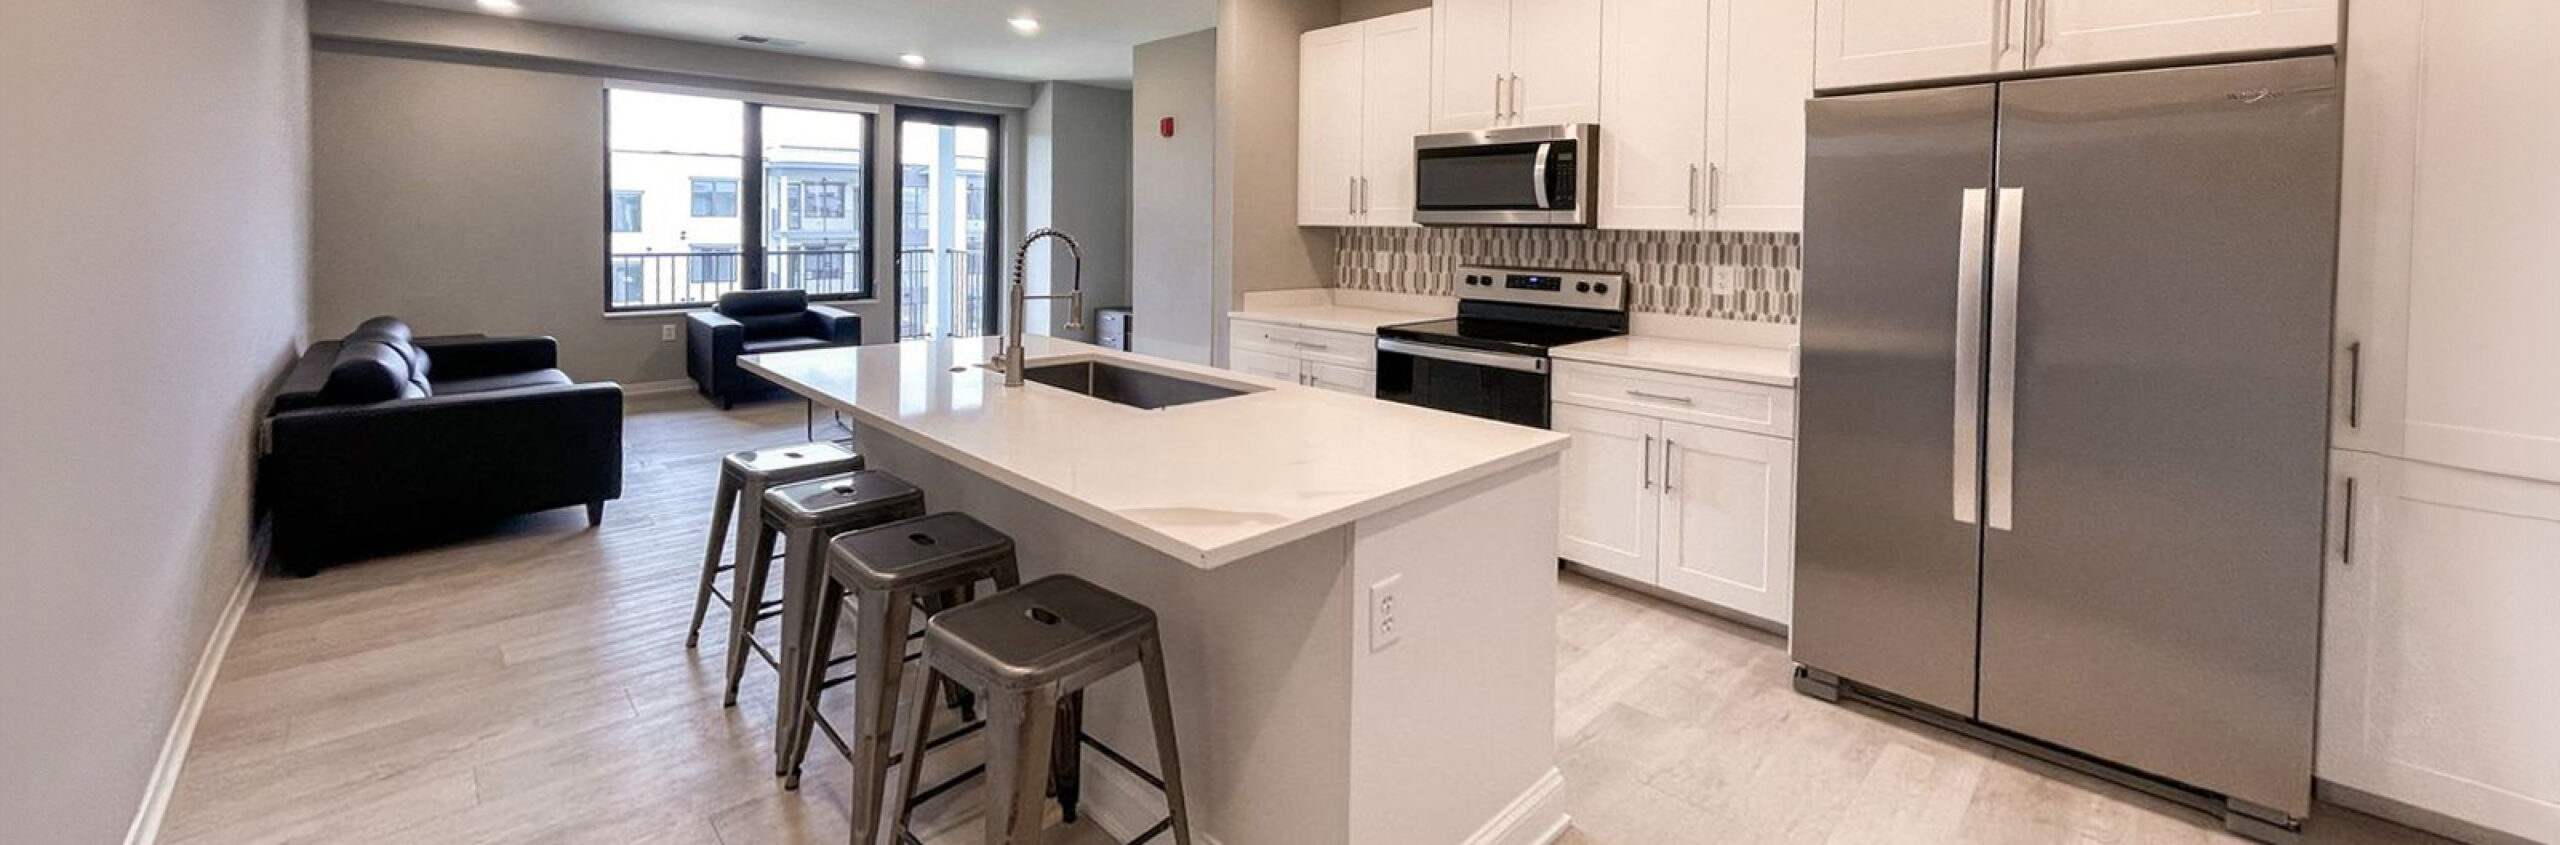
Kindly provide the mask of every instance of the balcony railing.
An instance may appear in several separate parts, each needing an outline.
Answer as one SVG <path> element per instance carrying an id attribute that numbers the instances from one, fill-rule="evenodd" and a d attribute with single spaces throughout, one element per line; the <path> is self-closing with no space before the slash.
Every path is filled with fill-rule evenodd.
<path id="1" fill-rule="evenodd" d="M 609 254 L 610 305 L 615 310 L 630 310 L 699 306 L 715 302 L 723 294 L 744 288 L 745 252 L 743 251 Z M 814 298 L 860 297 L 867 294 L 863 253 L 858 250 L 776 250 L 765 253 L 765 278 L 761 288 L 804 289 Z"/>
<path id="2" fill-rule="evenodd" d="M 909 250 L 900 252 L 898 266 L 900 276 L 898 333 L 900 341 L 928 337 L 938 314 L 948 313 L 953 324 L 945 329 L 946 336 L 973 337 L 989 333 L 985 320 L 988 291 L 986 275 L 986 252 L 963 250 Z M 957 293 L 959 299 L 945 312 L 945 300 Z M 961 276 L 956 282 L 947 276 L 955 272 Z"/>

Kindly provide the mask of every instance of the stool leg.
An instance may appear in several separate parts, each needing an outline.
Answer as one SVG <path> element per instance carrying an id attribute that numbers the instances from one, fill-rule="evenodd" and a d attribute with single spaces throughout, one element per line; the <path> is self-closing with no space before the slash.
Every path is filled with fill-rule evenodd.
<path id="1" fill-rule="evenodd" d="M 896 706 L 902 684 L 905 637 L 912 615 L 913 594 L 899 591 L 860 590 L 857 594 L 857 626 L 855 660 L 856 722 L 851 740 L 853 796 L 851 817 L 858 844 L 871 841 L 863 835 L 878 829 L 895 727 Z"/>
<path id="2" fill-rule="evenodd" d="M 1061 807 L 1063 821 L 1069 824 L 1076 822 L 1080 795 L 1080 741 L 1083 711 L 1084 691 L 1078 690 L 1062 696 L 1055 710 L 1056 726 L 1050 761 L 1050 777 L 1056 798 Z"/>
<path id="3" fill-rule="evenodd" d="M 854 829 L 854 842 L 880 842 L 889 845 L 899 845 L 909 825 L 912 808 L 921 778 L 920 773 L 931 733 L 934 710 L 930 705 L 938 686 L 947 682 L 939 672 L 931 668 L 931 655 L 927 654 L 922 681 L 906 708 L 910 730 L 893 790 L 888 793 L 894 803 L 888 809 L 886 830 L 877 825 L 864 827 L 857 823 Z"/>
<path id="4" fill-rule="evenodd" d="M 805 694 L 790 747 L 790 771 L 783 786 L 788 790 L 798 787 L 819 718 L 818 710 L 826 678 L 826 670 L 832 658 L 832 648 L 845 591 L 841 585 L 831 578 L 823 586 L 815 610 L 814 631 L 804 655 Z"/>
<path id="5" fill-rule="evenodd" d="M 762 525 L 762 504 L 767 485 L 760 481 L 750 478 L 739 482 L 737 497 L 737 519 L 753 525 Z M 746 530 L 740 530 L 736 536 L 732 563 L 739 568 L 744 567 L 756 541 Z M 772 547 L 767 547 L 759 563 L 769 561 L 773 553 Z M 746 603 L 733 592 L 732 597 L 733 605 Z M 731 611 L 737 612 L 734 605 Z"/>
<path id="6" fill-rule="evenodd" d="M 731 633 L 728 643 L 723 707 L 735 707 L 748 653 L 748 643 L 761 608 L 761 601 L 773 548 L 778 538 L 778 532 L 758 518 L 752 535 L 743 547 L 732 571 Z"/>
<path id="7" fill-rule="evenodd" d="M 962 724 L 978 721 L 973 695 L 956 683 L 944 688 L 943 706 L 960 711 Z M 961 606 L 975 600 L 975 585 L 971 584 L 952 590 L 943 591 L 927 603 L 929 615 Z"/>
<path id="8" fill-rule="evenodd" d="M 1051 686 L 1018 692 L 991 691 L 980 703 L 987 715 L 985 845 L 1035 845 L 1040 842 L 1047 769 L 1029 764 L 1051 752 L 1056 721 L 1055 712 L 1060 694 Z"/>
<path id="9" fill-rule="evenodd" d="M 724 470 L 718 481 L 705 559 L 702 567 L 686 642 L 687 649 L 695 649 L 707 611 L 723 551 L 737 504 L 737 482 Z"/>
<path id="10" fill-rule="evenodd" d="M 1191 828 L 1188 819 L 1172 709 L 1161 641 L 1157 636 L 1150 634 L 1141 641 L 1141 664 L 1148 696 L 1167 802 L 1177 845 L 1192 845 Z"/>
<path id="11" fill-rule="evenodd" d="M 825 538 L 815 529 L 795 529 L 785 539 L 787 547 L 782 576 L 784 581 L 781 641 L 779 651 L 779 692 L 774 736 L 775 776 L 784 777 L 792 772 L 793 756 L 789 743 L 798 730 L 807 684 L 814 683 L 804 670 L 808 643 L 814 636 L 811 624 L 816 596 L 824 579 Z"/>

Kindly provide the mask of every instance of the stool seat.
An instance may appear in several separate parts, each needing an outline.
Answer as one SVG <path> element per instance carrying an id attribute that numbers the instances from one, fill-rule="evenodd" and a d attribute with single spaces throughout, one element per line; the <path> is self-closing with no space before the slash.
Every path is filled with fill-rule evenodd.
<path id="1" fill-rule="evenodd" d="M 861 470 L 846 475 L 799 482 L 772 488 L 764 496 L 764 513 L 767 521 L 785 529 L 844 525 L 848 527 L 879 522 L 887 518 L 923 510 L 923 492 L 906 481 L 879 470 Z"/>
<path id="2" fill-rule="evenodd" d="M 1010 566 L 1015 554 L 1014 540 L 966 514 L 947 512 L 885 524 L 836 537 L 831 544 L 829 559 L 830 575 L 858 590 L 922 590 L 956 572 L 983 572 L 1000 563 Z"/>
<path id="3" fill-rule="evenodd" d="M 722 464 L 723 472 L 739 479 L 760 478 L 769 485 L 792 483 L 864 469 L 864 460 L 861 455 L 841 445 L 821 441 L 788 446 L 732 452 L 724 456 Z"/>
<path id="4" fill-rule="evenodd" d="M 929 649 L 947 649 L 959 656 L 988 682 L 1004 689 L 1024 689 L 1058 682 L 1107 662 L 1127 663 L 1136 659 L 1135 642 L 1154 631 L 1155 612 L 1144 606 L 1072 576 L 1052 575 L 931 617 L 925 634 Z"/>

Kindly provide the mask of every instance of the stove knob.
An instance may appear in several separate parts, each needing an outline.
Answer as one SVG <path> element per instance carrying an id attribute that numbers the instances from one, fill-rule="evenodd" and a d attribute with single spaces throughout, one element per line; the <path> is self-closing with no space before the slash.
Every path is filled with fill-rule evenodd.
<path id="1" fill-rule="evenodd" d="M 1594 292 L 1606 295 L 1609 291 L 1609 287 L 1607 283 L 1604 282 L 1595 284 Z"/>
<path id="2" fill-rule="evenodd" d="M 1588 282 L 1578 282 L 1576 285 L 1576 291 L 1579 293 L 1588 293 L 1592 291 L 1592 285 Z"/>

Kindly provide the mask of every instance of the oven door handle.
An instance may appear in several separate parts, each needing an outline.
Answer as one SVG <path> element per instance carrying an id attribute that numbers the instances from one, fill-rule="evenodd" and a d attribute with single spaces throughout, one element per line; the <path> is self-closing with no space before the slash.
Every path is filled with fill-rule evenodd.
<path id="1" fill-rule="evenodd" d="M 1410 355 L 1414 357 L 1497 368 L 1515 371 L 1545 374 L 1549 369 L 1549 361 L 1544 358 L 1474 350 L 1381 338 L 1375 342 L 1379 352 Z"/>
<path id="2" fill-rule="evenodd" d="M 1540 143 L 1535 153 L 1533 172 L 1535 207 L 1539 209 L 1548 209 L 1552 208 L 1549 190 L 1549 167 L 1554 145 L 1550 143 Z"/>

